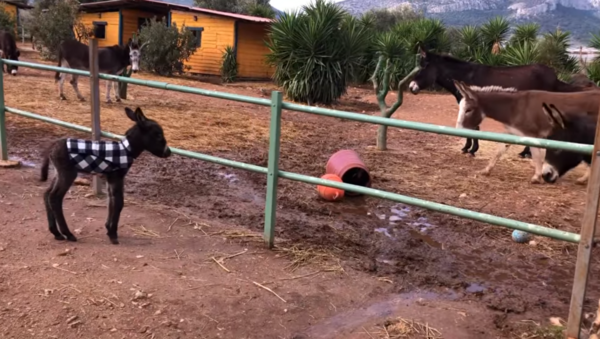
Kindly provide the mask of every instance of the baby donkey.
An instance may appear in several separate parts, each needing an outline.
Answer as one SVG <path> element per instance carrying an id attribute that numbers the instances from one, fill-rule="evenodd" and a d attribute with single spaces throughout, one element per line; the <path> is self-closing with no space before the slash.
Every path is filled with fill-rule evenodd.
<path id="1" fill-rule="evenodd" d="M 126 132 L 125 138 L 119 142 L 109 141 L 94 141 L 64 138 L 56 141 L 45 151 L 41 173 L 41 181 L 46 181 L 48 177 L 49 163 L 54 165 L 56 173 L 49 188 L 45 191 L 44 198 L 50 232 L 54 235 L 56 240 L 77 241 L 76 237 L 69 231 L 63 212 L 63 202 L 64 198 L 77 176 L 78 172 L 90 173 L 103 175 L 107 180 L 109 197 L 108 216 L 105 226 L 111 243 L 118 244 L 117 228 L 124 201 L 123 193 L 124 179 L 136 158 L 145 150 L 160 158 L 166 158 L 172 155 L 164 136 L 162 127 L 155 121 L 147 118 L 139 107 L 134 111 L 125 107 L 126 115 L 136 124 Z"/>

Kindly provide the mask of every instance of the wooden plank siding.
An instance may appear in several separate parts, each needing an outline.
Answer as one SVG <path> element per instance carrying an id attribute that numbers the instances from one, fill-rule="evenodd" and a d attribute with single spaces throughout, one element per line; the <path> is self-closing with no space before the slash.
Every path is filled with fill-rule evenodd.
<path id="1" fill-rule="evenodd" d="M 111 46 L 119 44 L 119 11 L 114 11 L 112 12 L 90 13 L 80 13 L 79 17 L 81 22 L 86 28 L 86 29 L 93 30 L 93 22 L 96 21 L 106 22 L 106 34 L 104 39 L 98 39 L 98 47 L 104 47 Z"/>
<path id="2" fill-rule="evenodd" d="M 138 34 L 138 23 L 140 18 L 152 19 L 156 14 L 139 10 L 127 9 L 121 10 L 122 20 L 122 43 L 125 44 L 132 38 L 134 33 Z"/>
<path id="3" fill-rule="evenodd" d="M 175 11 L 171 11 L 171 23 L 175 23 L 179 29 L 185 24 L 185 27 L 189 27 L 204 28 L 201 40 L 201 45 L 184 65 L 191 67 L 188 71 L 194 73 L 214 75 L 220 75 L 220 69 L 222 62 L 222 56 L 225 49 L 228 45 L 234 46 L 235 42 L 235 20 L 231 18 L 222 17 L 198 13 Z M 197 16 L 197 22 L 193 19 Z"/>
<path id="4" fill-rule="evenodd" d="M 265 43 L 267 36 L 268 25 L 261 23 L 255 23 L 239 21 L 237 32 L 238 33 L 237 50 L 238 76 L 242 78 L 270 78 L 274 72 L 274 67 L 269 66 L 266 62 L 266 55 L 270 52 Z"/>

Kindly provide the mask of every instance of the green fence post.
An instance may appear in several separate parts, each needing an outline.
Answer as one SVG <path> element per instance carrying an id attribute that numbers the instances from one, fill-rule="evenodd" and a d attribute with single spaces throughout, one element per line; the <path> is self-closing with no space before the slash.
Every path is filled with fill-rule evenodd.
<path id="1" fill-rule="evenodd" d="M 5 65 L 0 58 L 0 160 L 4 161 L 8 161 L 7 141 L 6 128 L 6 117 L 4 96 L 3 75 Z"/>
<path id="2" fill-rule="evenodd" d="M 276 219 L 276 213 L 278 174 L 279 170 L 278 165 L 280 153 L 280 130 L 282 106 L 282 93 L 278 91 L 273 91 L 271 99 L 271 116 L 270 123 L 269 146 L 268 162 L 267 185 L 266 203 L 265 208 L 264 240 L 270 250 L 274 245 L 274 234 Z"/>

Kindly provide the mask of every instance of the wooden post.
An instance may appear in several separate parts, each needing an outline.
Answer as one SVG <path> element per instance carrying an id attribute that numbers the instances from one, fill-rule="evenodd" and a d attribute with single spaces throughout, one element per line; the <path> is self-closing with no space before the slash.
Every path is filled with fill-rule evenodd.
<path id="1" fill-rule="evenodd" d="M 99 78 L 98 47 L 98 41 L 93 37 L 89 42 L 89 49 L 90 81 L 91 105 L 92 127 L 92 140 L 97 141 L 101 140 L 100 109 Z M 102 179 L 98 176 L 94 175 L 92 181 L 92 188 L 95 195 L 100 197 L 102 194 Z"/>
<path id="2" fill-rule="evenodd" d="M 596 230 L 596 225 L 600 199 L 600 120 L 596 128 L 594 148 L 592 155 L 592 165 L 587 187 L 586 202 L 580 235 L 581 239 L 578 246 L 578 252 L 571 298 L 566 334 L 566 338 L 571 339 L 580 339 L 580 329 L 587 284 L 589 273 L 590 263 Z"/>

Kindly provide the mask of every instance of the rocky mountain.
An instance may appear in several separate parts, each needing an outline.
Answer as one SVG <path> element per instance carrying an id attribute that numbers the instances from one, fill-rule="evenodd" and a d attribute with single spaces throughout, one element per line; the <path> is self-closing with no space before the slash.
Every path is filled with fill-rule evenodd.
<path id="1" fill-rule="evenodd" d="M 464 0 L 373 0 L 369 1 L 359 0 L 344 0 L 337 3 L 353 15 L 360 15 L 371 9 L 394 8 L 400 6 L 409 6 L 418 11 L 422 11 L 427 17 L 438 18 L 442 20 L 447 24 L 453 26 L 475 25 L 480 24 L 495 16 L 500 15 L 505 17 L 514 23 L 531 22 L 536 22 L 540 24 L 543 32 L 552 31 L 558 28 L 571 31 L 575 42 L 585 42 L 589 40 L 591 32 L 600 33 L 600 0 Z"/>

